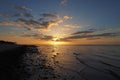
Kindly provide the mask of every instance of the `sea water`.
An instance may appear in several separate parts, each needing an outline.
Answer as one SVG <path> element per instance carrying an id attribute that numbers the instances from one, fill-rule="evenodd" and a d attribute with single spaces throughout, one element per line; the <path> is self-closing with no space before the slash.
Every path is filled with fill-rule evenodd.
<path id="1" fill-rule="evenodd" d="M 29 48 L 26 52 L 25 57 L 24 55 L 23 60 L 24 68 L 25 72 L 29 75 L 25 76 L 23 74 L 23 78 L 22 79 L 27 77 L 27 79 L 25 80 L 120 80 L 120 46 L 101 46 L 93 45 L 95 46 L 86 45 L 82 46 L 76 45 L 72 46 L 54 45 L 38 45 L 37 48 L 39 52 L 37 54 L 35 50 L 37 49 L 35 48 Z"/>
<path id="2" fill-rule="evenodd" d="M 96 46 L 98 45 L 90 46 L 86 46 L 88 45 L 82 46 L 59 46 L 56 45 L 52 46 L 38 46 L 39 51 L 46 56 L 47 60 L 49 63 L 54 69 L 55 74 L 60 75 L 58 76 L 62 78 L 60 79 L 69 80 L 120 80 L 120 46 Z"/>

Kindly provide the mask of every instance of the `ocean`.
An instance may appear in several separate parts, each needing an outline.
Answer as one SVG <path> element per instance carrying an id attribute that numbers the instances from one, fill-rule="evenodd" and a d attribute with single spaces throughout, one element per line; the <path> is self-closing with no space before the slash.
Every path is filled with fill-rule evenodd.
<path id="1" fill-rule="evenodd" d="M 32 54 L 26 53 L 26 56 L 24 56 L 23 60 L 26 64 L 26 68 L 30 68 L 28 72 L 31 73 L 31 77 L 29 77 L 29 80 L 120 80 L 120 46 L 108 46 L 106 45 L 102 46 L 93 45 L 95 46 L 86 45 L 82 46 L 78 45 L 65 46 L 61 45 L 41 45 L 37 46 L 37 48 L 39 50 L 39 54 L 33 53 Z M 41 61 L 49 68 L 44 68 L 43 73 L 40 72 L 42 72 L 41 69 L 38 68 Z M 39 75 L 46 76 L 48 76 L 42 79 L 39 79 Z M 43 58 L 42 60 L 38 58 Z M 42 68 L 41 66 L 40 68 Z"/>

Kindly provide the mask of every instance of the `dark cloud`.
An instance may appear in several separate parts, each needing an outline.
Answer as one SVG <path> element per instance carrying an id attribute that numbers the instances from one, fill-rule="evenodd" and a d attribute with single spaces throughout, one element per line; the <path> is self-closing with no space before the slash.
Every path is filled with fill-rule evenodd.
<path id="1" fill-rule="evenodd" d="M 28 20 L 21 18 L 19 18 L 15 21 L 18 22 L 22 22 L 27 23 L 28 21 Z"/>
<path id="2" fill-rule="evenodd" d="M 31 14 L 29 13 L 19 13 L 12 15 L 15 17 L 22 17 L 31 18 L 35 17 Z"/>
<path id="3" fill-rule="evenodd" d="M 58 15 L 49 13 L 44 13 L 40 15 L 44 16 L 42 17 L 54 18 L 58 18 Z"/>
<path id="4" fill-rule="evenodd" d="M 55 21 L 51 20 L 47 21 L 40 21 L 31 19 L 19 18 L 17 20 L 13 21 L 0 21 L 0 25 L 13 26 L 17 26 L 26 27 L 30 27 L 36 29 L 48 29 L 54 25 L 58 25 L 59 21 Z M 26 28 L 29 30 L 31 29 Z"/>
<path id="5" fill-rule="evenodd" d="M 0 16 L 4 17 L 5 18 L 1 18 L 0 25 L 10 26 L 14 26 L 18 27 L 17 26 L 26 28 L 28 30 L 35 29 L 39 29 L 37 30 L 42 29 L 40 30 L 44 29 L 48 29 L 55 25 L 57 25 L 63 22 L 62 18 L 59 18 L 59 15 L 58 15 L 54 13 L 44 13 L 40 15 L 43 15 L 37 18 L 33 17 L 36 16 L 29 11 L 33 10 L 28 7 L 24 6 L 13 6 L 11 7 L 15 10 L 18 10 L 13 14 L 11 15 L 13 16 L 8 17 L 9 13 L 7 14 L 0 14 Z M 7 17 L 9 18 L 6 18 Z"/>
<path id="6" fill-rule="evenodd" d="M 61 41 L 70 42 L 72 40 L 65 38 L 61 38 L 57 41 Z"/>
<path id="7" fill-rule="evenodd" d="M 31 27 L 33 28 L 38 27 L 45 27 L 40 25 L 42 24 L 38 21 L 36 21 L 32 19 L 28 20 L 21 18 L 17 19 L 16 22 L 22 26 Z"/>
<path id="8" fill-rule="evenodd" d="M 10 14 L 4 13 L 0 13 L 0 16 L 3 17 L 10 17 Z"/>
<path id="9" fill-rule="evenodd" d="M 33 10 L 25 6 L 13 6 L 13 9 L 20 11 L 31 11 Z"/>
<path id="10" fill-rule="evenodd" d="M 31 27 L 27 27 L 25 26 L 23 27 L 30 31 L 31 30 L 33 29 Z"/>
<path id="11" fill-rule="evenodd" d="M 32 19 L 28 20 L 28 24 L 29 23 L 33 25 L 40 25 L 41 23 Z"/>
<path id="12" fill-rule="evenodd" d="M 48 29 L 52 27 L 53 25 L 57 25 L 61 22 L 59 21 L 55 20 L 57 21 L 53 20 L 48 20 L 50 21 L 40 21 L 40 26 L 36 27 L 36 29 Z"/>
<path id="13" fill-rule="evenodd" d="M 45 19 L 43 18 L 39 18 L 38 21 L 43 21 Z"/>
<path id="14" fill-rule="evenodd" d="M 73 33 L 72 34 L 72 35 L 83 34 L 90 34 L 96 32 L 92 30 L 87 30 L 89 31 L 80 31 Z"/>
<path id="15" fill-rule="evenodd" d="M 98 29 L 91 28 L 88 30 L 95 31 Z"/>
<path id="16" fill-rule="evenodd" d="M 45 36 L 40 39 L 43 40 L 52 40 L 53 38 L 53 36 L 51 36 L 45 35 Z"/>
<path id="17" fill-rule="evenodd" d="M 51 40 L 55 37 L 52 36 L 40 34 L 24 34 L 20 36 L 25 37 L 29 37 L 41 40 L 45 40 L 46 41 Z"/>
<path id="18" fill-rule="evenodd" d="M 43 26 L 44 26 L 44 28 L 48 29 L 53 25 L 57 24 L 57 21 L 49 20 L 51 21 L 44 21 L 40 24 Z"/>
<path id="19" fill-rule="evenodd" d="M 91 38 L 87 38 L 87 40 L 91 40 L 102 39 L 99 37 L 89 37 Z"/>
<path id="20" fill-rule="evenodd" d="M 67 41 L 75 39 L 80 39 L 85 38 L 91 40 L 105 38 L 110 38 L 114 37 L 119 36 L 118 33 L 102 33 L 100 34 L 95 34 L 81 35 L 77 35 L 75 34 L 71 36 L 63 38 L 62 40 L 66 41 L 69 40 Z"/>
<path id="21" fill-rule="evenodd" d="M 50 29 L 52 26 L 57 25 L 63 22 L 64 21 L 60 18 L 58 17 L 60 16 L 54 13 L 44 13 L 40 15 L 43 15 L 39 17 L 41 18 L 37 18 L 33 17 L 36 16 L 30 13 L 32 12 L 28 12 L 32 10 L 31 9 L 25 6 L 13 6 L 13 9 L 17 10 L 19 12 L 17 12 L 13 14 L 9 18 L 5 18 L 7 17 L 9 13 L 7 14 L 0 14 L 0 16 L 5 17 L 1 19 L 0 24 L 1 25 L 10 26 L 14 26 L 18 27 L 17 26 L 26 28 L 27 30 L 38 29 L 38 30 L 41 29 L 41 30 L 44 29 Z"/>
<path id="22" fill-rule="evenodd" d="M 25 15 L 22 13 L 17 13 L 12 16 L 14 17 L 23 17 Z"/>
<path id="23" fill-rule="evenodd" d="M 100 37 L 113 37 L 119 35 L 116 33 L 101 33 L 103 34 L 93 35 L 97 37 L 97 36 Z"/>
<path id="24" fill-rule="evenodd" d="M 24 16 L 30 18 L 28 17 L 33 18 L 34 16 L 33 15 L 29 13 L 25 13 Z"/>
<path id="25" fill-rule="evenodd" d="M 20 18 L 15 21 L 17 22 L 21 22 L 25 24 L 27 26 L 39 26 L 40 24 L 40 22 L 33 20 L 32 19 L 28 20 L 21 18 Z"/>

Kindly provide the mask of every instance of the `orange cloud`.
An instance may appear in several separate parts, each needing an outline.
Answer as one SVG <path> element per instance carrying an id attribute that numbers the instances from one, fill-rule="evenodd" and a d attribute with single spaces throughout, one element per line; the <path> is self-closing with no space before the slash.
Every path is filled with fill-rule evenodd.
<path id="1" fill-rule="evenodd" d="M 64 19 L 67 20 L 72 19 L 72 17 L 70 16 L 66 16 L 68 15 L 64 16 Z"/>
<path id="2" fill-rule="evenodd" d="M 72 25 L 66 24 L 66 26 L 65 24 L 63 28 L 62 26 L 62 30 L 70 30 L 80 28 L 80 26 Z"/>

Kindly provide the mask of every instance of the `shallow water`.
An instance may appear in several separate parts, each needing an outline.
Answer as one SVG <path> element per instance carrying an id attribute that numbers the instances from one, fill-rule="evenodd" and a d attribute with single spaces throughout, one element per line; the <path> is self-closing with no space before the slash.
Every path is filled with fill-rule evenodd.
<path id="1" fill-rule="evenodd" d="M 30 74 L 28 79 L 26 80 L 120 80 L 120 46 L 59 46 L 55 45 L 57 46 L 38 46 L 39 53 L 37 53 L 37 54 L 28 50 L 28 51 L 23 59 L 23 61 L 25 64 L 26 69 L 24 70 L 29 70 L 26 72 Z M 46 64 L 41 67 L 39 67 L 43 64 Z"/>

